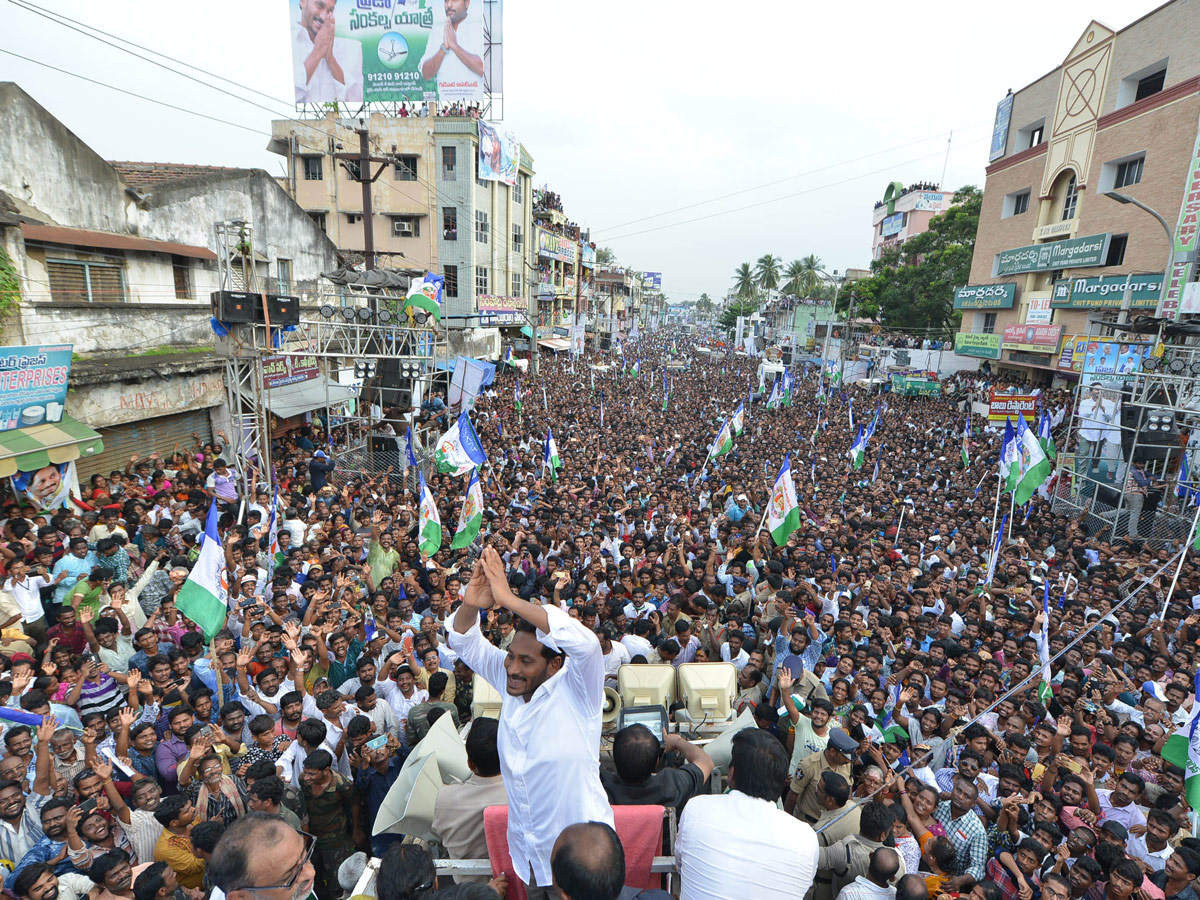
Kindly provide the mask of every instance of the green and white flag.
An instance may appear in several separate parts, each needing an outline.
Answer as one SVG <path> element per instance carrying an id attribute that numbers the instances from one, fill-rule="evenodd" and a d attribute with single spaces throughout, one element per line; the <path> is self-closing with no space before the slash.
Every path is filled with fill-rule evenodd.
<path id="1" fill-rule="evenodd" d="M 552 430 L 548 428 L 547 435 L 544 446 L 543 473 L 549 468 L 552 480 L 557 481 L 557 472 L 563 466 L 559 456 L 557 445 L 552 433 Z"/>
<path id="2" fill-rule="evenodd" d="M 207 514 L 204 538 L 196 563 L 178 593 L 176 604 L 178 611 L 197 624 L 208 641 L 225 626 L 228 613 L 228 581 L 225 556 L 218 528 L 218 516 L 215 498 Z"/>
<path id="3" fill-rule="evenodd" d="M 825 362 L 825 371 L 829 379 L 831 388 L 835 387 L 841 383 L 842 379 L 842 375 L 838 368 L 837 360 Z"/>
<path id="4" fill-rule="evenodd" d="M 865 449 L 867 445 L 868 437 L 864 435 L 861 424 L 858 429 L 857 434 L 848 452 L 851 461 L 854 469 L 857 470 L 861 468 L 864 462 L 865 456 Z"/>
<path id="5" fill-rule="evenodd" d="M 735 435 L 741 435 L 744 429 L 745 415 L 744 401 L 740 401 L 733 414 L 732 421 L 732 428 Z"/>
<path id="6" fill-rule="evenodd" d="M 634 378 L 640 377 L 640 357 L 634 364 L 631 369 L 631 373 Z"/>
<path id="7" fill-rule="evenodd" d="M 516 413 L 520 416 L 522 412 L 522 405 L 520 397 L 521 395 L 519 381 L 514 387 L 514 406 Z"/>
<path id="8" fill-rule="evenodd" d="M 782 405 L 788 407 L 792 406 L 792 377 L 790 372 L 785 371 L 783 375 L 782 388 Z"/>
<path id="9" fill-rule="evenodd" d="M 1043 625 L 1041 633 L 1035 636 L 1041 667 L 1041 681 L 1038 687 L 1038 695 L 1043 705 L 1047 705 L 1053 696 L 1052 685 L 1052 672 L 1050 666 L 1049 628 L 1050 617 L 1049 602 L 1049 589 L 1050 581 L 1048 576 L 1044 579 L 1043 602 Z"/>
<path id="10" fill-rule="evenodd" d="M 766 405 L 768 409 L 774 409 L 779 407 L 782 400 L 782 393 L 778 377 L 773 383 L 772 389 L 767 401 Z"/>
<path id="11" fill-rule="evenodd" d="M 715 458 L 727 454 L 732 450 L 733 444 L 731 429 L 727 419 L 722 425 L 711 446 L 710 445 L 709 458 Z"/>
<path id="12" fill-rule="evenodd" d="M 1190 720 L 1186 727 L 1171 735 L 1160 752 L 1160 756 L 1165 760 L 1185 770 L 1184 795 L 1189 807 L 1200 810 L 1200 734 L 1197 729 L 1200 724 L 1200 701 L 1193 705 Z M 1200 691 L 1200 671 L 1195 678 L 1194 687 L 1195 691 Z"/>
<path id="13" fill-rule="evenodd" d="M 1057 453 L 1057 449 L 1052 436 L 1052 430 L 1049 412 L 1043 410 L 1041 418 L 1039 422 L 1038 433 L 1039 440 L 1044 451 L 1050 460 L 1055 460 Z"/>
<path id="14" fill-rule="evenodd" d="M 471 545 L 480 531 L 482 520 L 483 501 L 481 489 L 478 478 L 478 470 L 474 470 L 471 475 L 464 500 L 456 530 L 451 543 L 451 549 L 460 549 Z"/>
<path id="15" fill-rule="evenodd" d="M 434 497 L 423 478 L 423 474 L 419 473 L 419 524 L 418 545 L 421 552 L 430 557 L 440 550 L 442 541 L 442 528 L 438 511 Z"/>
<path id="16" fill-rule="evenodd" d="M 800 514 L 794 482 L 791 473 L 789 452 L 774 484 L 768 510 L 767 521 L 772 538 L 777 546 L 783 546 L 793 532 L 799 528 L 801 523 Z"/>
<path id="17" fill-rule="evenodd" d="M 963 440 L 961 453 L 964 469 L 970 466 L 970 460 L 968 444 L 971 434 L 969 422 L 964 424 Z"/>
<path id="18" fill-rule="evenodd" d="M 486 455 L 478 438 L 468 415 L 465 410 L 447 432 L 438 439 L 434 456 L 438 473 L 457 476 L 465 474 L 486 462 Z"/>
<path id="19" fill-rule="evenodd" d="M 1038 489 L 1051 476 L 1051 465 L 1036 435 L 1029 427 L 1021 414 L 1018 421 L 1015 443 L 1015 458 L 1010 467 L 1008 477 L 1008 489 L 1013 493 L 1015 505 L 1021 506 L 1028 502 Z"/>

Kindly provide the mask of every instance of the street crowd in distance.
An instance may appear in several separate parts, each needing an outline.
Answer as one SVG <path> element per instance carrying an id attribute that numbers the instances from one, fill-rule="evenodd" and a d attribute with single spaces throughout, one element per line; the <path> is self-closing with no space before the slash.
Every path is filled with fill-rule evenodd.
<path id="1" fill-rule="evenodd" d="M 333 900 L 350 894 L 367 855 L 383 858 L 375 890 L 383 900 L 435 897 L 656 898 L 624 886 L 625 860 L 638 854 L 613 834 L 612 806 L 659 804 L 678 811 L 677 881 L 684 900 L 778 898 L 866 900 L 1195 900 L 1200 851 L 1189 813 L 1200 786 L 1185 782 L 1196 678 L 1200 571 L 1190 550 L 1169 598 L 1177 548 L 1103 537 L 1038 496 L 1014 515 L 990 577 L 1000 435 L 967 402 L 986 379 L 975 372 L 946 381 L 942 397 L 904 397 L 840 383 L 819 363 L 795 363 L 791 403 L 767 410 L 752 358 L 703 359 L 681 333 L 655 330 L 616 353 L 542 356 L 540 378 L 503 368 L 468 413 L 484 449 L 482 530 L 469 547 L 449 549 L 469 477 L 424 472 L 443 522 L 443 546 L 430 556 L 419 549 L 420 503 L 411 472 L 346 472 L 320 418 L 276 441 L 278 553 L 270 553 L 273 484 L 244 489 L 229 442 L 160 451 L 86 487 L 85 507 L 55 512 L 5 506 L 0 681 L 0 851 L 5 891 L 22 900 L 199 900 L 219 890 L 231 900 Z M 736 712 L 753 715 L 722 767 L 687 735 L 627 726 L 600 763 L 600 703 L 622 664 L 660 666 L 725 660 L 737 668 Z M 439 794 L 434 843 L 373 831 L 379 810 L 408 757 L 443 716 L 465 733 L 472 778 Z M 208 638 L 176 608 L 215 498 L 230 595 L 227 625 Z M 506 803 L 517 878 L 435 879 L 432 859 L 488 857 L 482 809 Z M 524 745 L 520 704 L 555 703 L 572 690 L 571 738 Z M 799 527 L 779 546 L 762 524 L 786 456 L 801 510 Z M 473 718 L 471 660 L 505 699 L 500 719 Z M 710 459 L 714 437 L 743 400 L 749 411 L 730 452 Z M 850 465 L 855 426 L 879 416 L 861 468 Z M 1069 415 L 1059 415 L 1058 452 L 1074 449 Z M 563 466 L 554 474 L 543 457 L 550 428 Z M 451 424 L 458 411 L 429 407 L 422 418 Z M 1053 659 L 1044 685 L 1039 642 Z M 572 793 L 573 821 L 556 804 Z M 536 639 L 545 654 L 515 652 Z"/>

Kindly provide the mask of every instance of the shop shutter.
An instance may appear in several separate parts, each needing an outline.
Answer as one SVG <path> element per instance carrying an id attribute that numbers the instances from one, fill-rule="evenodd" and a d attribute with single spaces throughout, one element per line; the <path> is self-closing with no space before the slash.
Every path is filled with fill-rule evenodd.
<path id="1" fill-rule="evenodd" d="M 85 490 L 91 475 L 98 473 L 106 475 L 113 470 L 124 470 L 133 453 L 144 459 L 156 450 L 162 457 L 169 457 L 178 442 L 182 448 L 194 448 L 193 431 L 204 442 L 212 441 L 213 436 L 208 409 L 202 409 L 184 413 L 162 416 L 97 430 L 103 439 L 105 449 L 98 456 L 78 460 L 77 471 L 81 488 Z"/>

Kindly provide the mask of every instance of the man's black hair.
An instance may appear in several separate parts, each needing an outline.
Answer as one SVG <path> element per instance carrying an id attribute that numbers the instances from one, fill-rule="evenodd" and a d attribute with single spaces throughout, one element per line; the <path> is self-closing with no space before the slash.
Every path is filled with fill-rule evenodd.
<path id="1" fill-rule="evenodd" d="M 478 717 L 473 722 L 465 742 L 467 758 L 481 777 L 492 777 L 500 774 L 500 762 L 498 748 L 498 720 L 488 717 Z"/>
<path id="2" fill-rule="evenodd" d="M 613 749 L 613 761 L 618 774 L 623 782 L 630 785 L 639 785 L 645 783 L 652 775 L 659 758 L 661 749 L 660 742 L 646 726 L 641 724 L 632 724 L 619 731 L 614 738 Z"/>
<path id="3" fill-rule="evenodd" d="M 788 758 L 778 739 L 761 729 L 745 729 L 735 735 L 732 741 L 730 770 L 732 775 L 733 788 L 752 797 L 772 801 L 779 800 L 787 780 Z"/>

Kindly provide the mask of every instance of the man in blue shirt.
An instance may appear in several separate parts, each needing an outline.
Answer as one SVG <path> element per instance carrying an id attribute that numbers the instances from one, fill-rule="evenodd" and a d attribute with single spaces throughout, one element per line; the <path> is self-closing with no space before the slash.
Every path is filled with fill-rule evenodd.
<path id="1" fill-rule="evenodd" d="M 97 564 L 96 554 L 89 549 L 86 538 L 73 538 L 69 544 L 69 552 L 65 553 L 54 565 L 51 574 L 56 583 L 54 599 L 59 606 L 65 604 L 68 593 L 81 579 L 86 578 Z M 64 570 L 68 575 L 60 581 L 56 580 Z"/>
<path id="2" fill-rule="evenodd" d="M 78 871 L 68 858 L 66 843 L 68 828 L 68 812 L 73 805 L 71 801 L 64 799 L 52 799 L 41 809 L 41 820 L 43 835 L 17 863 L 12 874 L 13 879 L 27 866 L 37 863 L 47 863 L 53 866 L 56 876 Z"/>
<path id="3" fill-rule="evenodd" d="M 373 824 L 380 808 L 390 789 L 398 777 L 409 752 L 393 735 L 387 735 L 386 745 L 372 749 L 365 745 L 351 757 L 355 763 L 355 784 L 366 803 L 368 815 L 366 821 Z M 372 854 L 380 858 L 390 845 L 402 839 L 403 835 L 381 834 L 372 837 Z"/>

